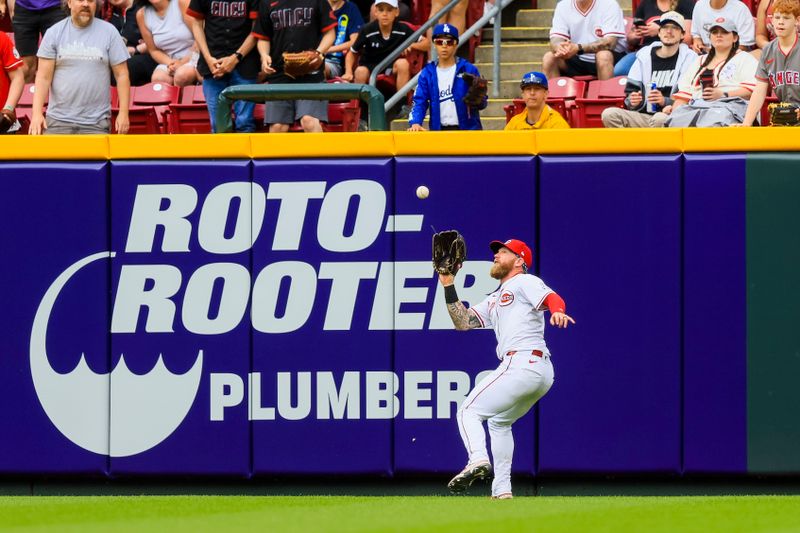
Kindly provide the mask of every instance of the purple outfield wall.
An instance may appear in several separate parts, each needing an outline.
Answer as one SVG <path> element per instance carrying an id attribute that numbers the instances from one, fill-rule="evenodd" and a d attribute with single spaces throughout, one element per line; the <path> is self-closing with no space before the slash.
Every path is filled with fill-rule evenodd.
<path id="1" fill-rule="evenodd" d="M 541 225 L 539 246 L 542 277 L 567 296 L 568 313 L 574 313 L 578 323 L 573 331 L 550 332 L 550 342 L 556 363 L 556 382 L 548 402 L 541 402 L 539 471 L 543 473 L 578 472 L 680 472 L 680 378 L 680 184 L 681 156 L 624 156 L 615 157 L 542 157 L 540 163 Z"/>
<path id="2" fill-rule="evenodd" d="M 722 160 L 718 155 L 686 154 L 685 159 L 684 182 L 684 374 L 684 471 L 688 473 L 743 473 L 747 471 L 746 411 L 747 404 L 746 385 L 747 356 L 746 331 L 745 184 L 746 154 L 730 154 Z"/>
<path id="3" fill-rule="evenodd" d="M 707 272 L 742 254 L 744 207 L 735 171 L 725 183 L 711 179 L 705 167 L 717 156 L 639 156 L 377 157 L 373 158 L 0 163 L 0 206 L 8 222 L 0 235 L 5 260 L 0 266 L 7 304 L 0 321 L 0 473 L 126 476 L 193 475 L 245 478 L 281 474 L 352 474 L 378 476 L 454 472 L 466 461 L 454 419 L 457 407 L 482 373 L 496 366 L 492 331 L 454 332 L 430 261 L 431 233 L 455 227 L 467 237 L 469 259 L 457 279 L 459 296 L 474 305 L 498 286 L 488 275 L 491 239 L 522 238 L 534 246 L 535 271 L 564 298 L 578 325 L 566 331 L 546 329 L 556 373 L 556 384 L 538 407 L 515 425 L 517 474 L 741 472 L 745 442 L 743 369 L 718 372 L 720 362 L 745 344 L 735 336 L 724 347 L 714 341 L 743 315 L 745 303 L 728 289 L 743 286 L 743 271 L 732 271 L 713 284 L 703 283 Z M 725 297 L 729 309 L 696 327 L 695 302 Z M 419 184 L 429 185 L 432 196 L 421 202 L 413 193 Z M 709 208 L 711 192 L 723 189 L 719 204 Z"/>

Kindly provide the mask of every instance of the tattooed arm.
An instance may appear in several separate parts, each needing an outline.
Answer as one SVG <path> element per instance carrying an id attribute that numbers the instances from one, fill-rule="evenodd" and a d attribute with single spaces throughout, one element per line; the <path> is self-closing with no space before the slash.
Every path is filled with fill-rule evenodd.
<path id="1" fill-rule="evenodd" d="M 445 289 L 445 297 L 448 312 L 457 330 L 462 331 L 482 327 L 482 323 L 473 311 L 470 311 L 457 297 L 454 286 L 454 276 L 440 274 L 439 277 L 441 283 Z"/>
<path id="2" fill-rule="evenodd" d="M 474 312 L 465 307 L 462 302 L 458 301 L 458 302 L 447 304 L 447 309 L 454 324 L 456 329 L 460 331 L 464 331 L 476 328 L 481 328 L 482 324 Z"/>

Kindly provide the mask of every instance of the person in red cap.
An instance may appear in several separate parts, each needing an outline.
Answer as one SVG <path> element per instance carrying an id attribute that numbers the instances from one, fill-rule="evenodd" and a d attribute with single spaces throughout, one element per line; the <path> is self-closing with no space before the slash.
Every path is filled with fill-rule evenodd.
<path id="1" fill-rule="evenodd" d="M 497 369 L 477 384 L 462 404 L 457 413 L 458 427 L 468 455 L 468 465 L 448 483 L 448 487 L 453 494 L 464 493 L 475 480 L 491 477 L 493 470 L 492 499 L 507 499 L 512 497 L 511 468 L 514 444 L 511 425 L 531 408 L 551 387 L 554 377 L 549 351 L 544 340 L 545 310 L 551 311 L 550 324 L 562 329 L 575 322 L 565 311 L 565 301 L 536 276 L 528 273 L 532 265 L 532 251 L 523 241 L 511 239 L 504 242 L 492 241 L 489 246 L 494 253 L 494 262 L 489 274 L 500 282 L 500 287 L 479 304 L 468 308 L 457 298 L 453 275 L 438 275 L 443 288 L 448 311 L 457 330 L 464 331 L 477 328 L 493 328 L 498 342 L 496 353 L 500 363 Z M 487 452 L 483 421 L 487 421 L 494 463 L 493 468 Z"/>

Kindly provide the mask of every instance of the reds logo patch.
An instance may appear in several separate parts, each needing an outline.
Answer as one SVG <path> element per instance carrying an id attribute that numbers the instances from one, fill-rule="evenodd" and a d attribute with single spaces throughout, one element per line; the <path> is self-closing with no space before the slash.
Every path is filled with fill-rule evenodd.
<path id="1" fill-rule="evenodd" d="M 725 21 L 725 18 L 723 17 L 719 17 L 714 21 L 717 23 L 721 23 Z"/>
<path id="2" fill-rule="evenodd" d="M 602 37 L 603 35 L 603 31 L 601 27 L 596 27 L 594 31 L 595 35 L 598 37 Z"/>
<path id="3" fill-rule="evenodd" d="M 508 291 L 504 291 L 501 295 L 499 299 L 499 305 L 502 306 L 507 306 L 513 303 L 514 299 L 514 294 Z"/>

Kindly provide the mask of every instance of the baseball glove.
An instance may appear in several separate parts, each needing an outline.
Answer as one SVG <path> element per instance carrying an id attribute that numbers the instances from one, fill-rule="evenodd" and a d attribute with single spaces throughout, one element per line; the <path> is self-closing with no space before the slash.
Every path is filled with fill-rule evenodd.
<path id="1" fill-rule="evenodd" d="M 321 55 L 315 51 L 310 50 L 301 52 L 284 52 L 282 55 L 284 63 L 284 73 L 291 78 L 298 78 L 309 74 L 319 69 L 321 65 Z"/>
<path id="2" fill-rule="evenodd" d="M 786 102 L 768 104 L 768 109 L 770 116 L 770 126 L 796 126 L 800 124 L 800 120 L 797 112 L 800 107 L 800 105 Z"/>
<path id="3" fill-rule="evenodd" d="M 480 106 L 483 102 L 487 95 L 488 89 L 488 81 L 484 78 L 467 73 L 465 73 L 461 76 L 468 85 L 468 89 L 467 92 L 463 98 L 463 102 L 469 106 L 474 107 Z"/>
<path id="4" fill-rule="evenodd" d="M 433 266 L 438 273 L 455 275 L 462 266 L 466 258 L 466 244 L 462 235 L 457 230 L 449 230 L 433 234 L 432 244 Z"/>
<path id="5" fill-rule="evenodd" d="M 10 128 L 16 123 L 17 119 L 14 111 L 7 109 L 2 109 L 0 112 L 0 134 L 3 134 L 9 131 Z"/>

